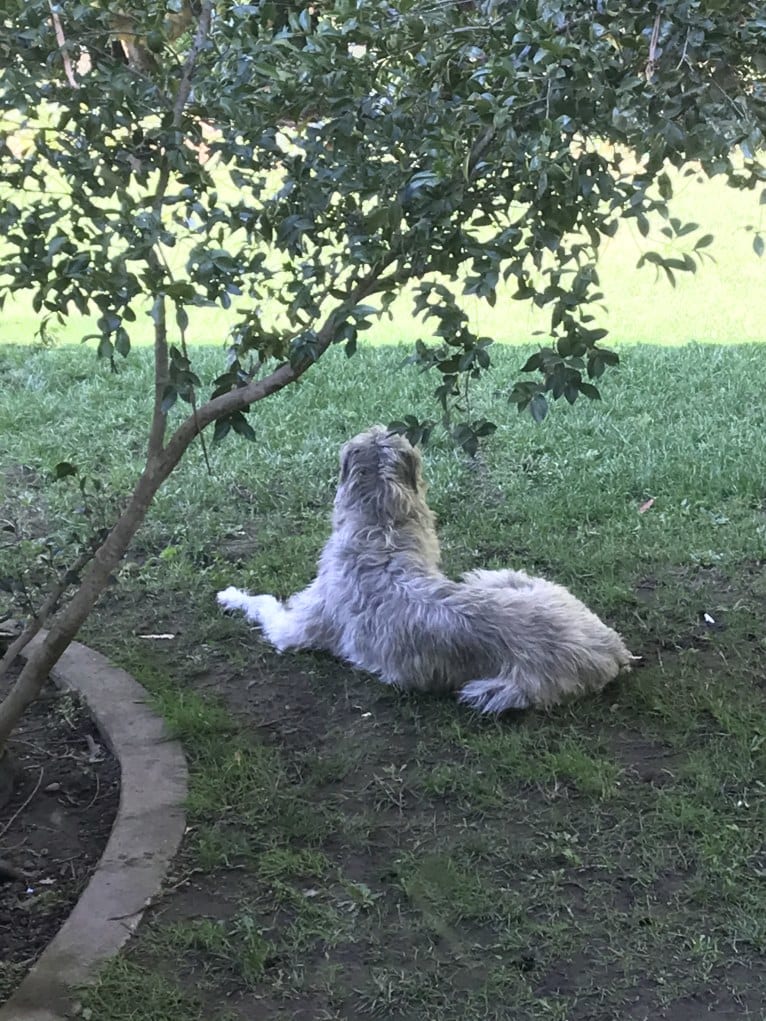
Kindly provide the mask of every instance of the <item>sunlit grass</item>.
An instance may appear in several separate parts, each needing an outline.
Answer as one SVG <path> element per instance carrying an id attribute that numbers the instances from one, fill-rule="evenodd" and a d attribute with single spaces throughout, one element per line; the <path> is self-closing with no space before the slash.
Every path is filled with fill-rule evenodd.
<path id="1" fill-rule="evenodd" d="M 766 205 L 759 205 L 757 192 L 737 192 L 718 179 L 703 181 L 696 175 L 685 177 L 673 174 L 675 193 L 670 212 L 683 221 L 699 223 L 702 233 L 712 233 L 716 241 L 706 250 L 715 261 L 706 258 L 695 274 L 678 273 L 675 289 L 649 265 L 637 270 L 636 264 L 642 252 L 654 248 L 664 252 L 665 239 L 658 233 L 663 221 L 654 215 L 649 238 L 641 238 L 634 221 L 624 221 L 614 238 L 603 240 L 599 270 L 605 306 L 596 309 L 599 324 L 610 330 L 609 343 L 644 343 L 673 346 L 689 343 L 737 343 L 766 341 L 766 263 L 753 252 L 753 231 L 766 228 Z M 495 307 L 471 296 L 461 298 L 473 329 L 502 343 L 521 344 L 543 340 L 549 326 L 549 315 L 511 298 L 513 287 L 500 286 Z M 428 337 L 429 326 L 412 317 L 412 289 L 406 289 L 392 307 L 392 318 L 384 317 L 362 336 L 365 343 L 398 343 Z M 231 310 L 197 309 L 190 313 L 189 339 L 196 344 L 223 344 L 235 319 L 236 302 Z M 1 343 L 33 343 L 38 324 L 27 295 L 10 298 L 4 310 Z M 65 325 L 52 328 L 52 334 L 60 343 L 76 343 L 95 330 L 95 319 L 74 314 Z M 131 327 L 132 341 L 139 345 L 150 343 L 152 324 L 147 314 Z M 266 318 L 279 310 L 275 307 L 264 309 Z"/>
<path id="2" fill-rule="evenodd" d="M 766 365 L 758 345 L 718 347 L 700 345 L 668 350 L 642 345 L 625 350 L 621 367 L 603 378 L 601 403 L 581 399 L 574 408 L 558 404 L 541 428 L 506 402 L 507 385 L 515 378 L 527 352 L 507 346 L 496 349 L 494 368 L 472 392 L 473 412 L 498 422 L 498 432 L 486 450 L 490 459 L 481 477 L 484 498 L 480 507 L 464 499 L 476 487 L 464 458 L 439 441 L 426 452 L 426 471 L 445 532 L 445 553 L 452 566 L 469 565 L 470 552 L 485 540 L 492 563 L 521 555 L 566 572 L 572 550 L 579 550 L 581 586 L 598 577 L 603 588 L 627 566 L 665 559 L 709 565 L 752 552 L 754 513 L 764 495 L 761 475 L 752 467 L 766 460 L 766 407 L 761 396 L 766 386 Z M 297 385 L 255 406 L 250 416 L 257 438 L 253 445 L 234 438 L 210 449 L 212 476 L 207 475 L 197 443 L 158 495 L 144 533 L 157 548 L 168 547 L 156 569 L 169 576 L 246 524 L 258 532 L 261 552 L 251 571 L 265 584 L 286 591 L 309 571 L 326 526 L 340 444 L 350 435 L 376 421 L 388 422 L 411 411 L 423 416 L 435 413 L 431 392 L 436 380 L 400 364 L 406 349 L 379 346 L 349 359 L 336 348 Z M 118 494 L 131 488 L 142 461 L 151 400 L 149 351 L 135 352 L 117 375 L 80 348 L 33 352 L 6 347 L 2 352 L 4 388 L 0 398 L 0 448 L 4 462 L 32 463 L 47 471 L 62 459 L 102 477 Z M 192 349 L 195 367 L 206 384 L 220 371 L 221 355 L 213 348 Z M 287 562 L 274 543 L 286 527 L 291 532 L 291 553 Z M 45 495 L 54 507 L 68 492 L 64 483 Z M 179 403 L 171 414 L 170 428 L 190 409 Z M 554 496 L 560 518 L 553 528 L 548 507 Z M 639 506 L 651 497 L 655 501 L 649 513 L 638 514 Z M 494 534 L 503 534 L 503 543 L 492 553 Z"/>

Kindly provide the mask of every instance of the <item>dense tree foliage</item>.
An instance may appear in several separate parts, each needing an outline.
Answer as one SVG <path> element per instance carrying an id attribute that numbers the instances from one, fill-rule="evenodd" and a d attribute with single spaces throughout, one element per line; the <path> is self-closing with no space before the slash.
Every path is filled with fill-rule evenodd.
<path id="1" fill-rule="evenodd" d="M 525 367 L 536 375 L 512 388 L 511 398 L 541 417 L 548 397 L 597 395 L 592 382 L 617 357 L 605 348 L 590 304 L 599 297 L 597 259 L 600 242 L 627 216 L 646 234 L 649 210 L 666 214 L 668 237 L 685 236 L 684 250 L 670 257 L 649 250 L 645 256 L 669 275 L 692 269 L 709 240 L 669 215 L 669 166 L 697 165 L 707 174 L 725 174 L 735 187 L 750 188 L 765 178 L 759 157 L 766 117 L 766 21 L 760 4 L 698 0 L 657 6 L 604 0 L 493 0 L 489 2 L 344 2 L 303 9 L 273 2 L 216 5 L 199 47 L 188 97 L 178 92 L 196 21 L 184 4 L 148 4 L 115 17 L 113 4 L 78 4 L 55 7 L 33 0 L 7 20 L 2 86 L 5 109 L 17 108 L 37 132 L 22 159 L 12 145 L 3 149 L 2 229 L 13 254 L 3 267 L 5 287 L 33 290 L 36 309 L 47 318 L 98 309 L 100 356 L 127 355 L 135 315 L 148 304 L 171 303 L 181 335 L 194 307 L 212 302 L 235 309 L 232 336 L 236 353 L 216 389 L 241 386 L 263 360 L 316 360 L 326 340 L 353 348 L 375 311 L 388 305 L 404 282 L 418 284 L 415 308 L 438 343 L 418 343 L 414 359 L 442 373 L 437 394 L 446 409 L 459 392 L 461 375 L 481 372 L 490 365 L 489 338 L 475 337 L 458 302 L 461 291 L 495 301 L 498 280 L 512 278 L 515 298 L 550 307 L 550 338 Z M 179 345 L 170 358 L 166 403 L 189 395 L 197 380 Z M 457 426 L 463 442 L 487 427 L 481 421 Z M 217 425 L 250 432 L 239 411 Z M 182 268 L 171 271 L 170 249 L 184 252 Z M 121 32 L 133 57 L 108 44 Z"/>

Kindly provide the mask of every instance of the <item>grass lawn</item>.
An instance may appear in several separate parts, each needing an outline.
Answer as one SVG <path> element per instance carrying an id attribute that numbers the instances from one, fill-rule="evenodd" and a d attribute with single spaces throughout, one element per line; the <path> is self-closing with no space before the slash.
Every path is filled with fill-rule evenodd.
<path id="1" fill-rule="evenodd" d="M 274 655 L 241 621 L 218 614 L 213 593 L 230 583 L 286 595 L 308 581 L 327 531 L 339 443 L 372 422 L 430 410 L 431 380 L 397 367 L 403 351 L 386 345 L 365 349 L 349 362 L 336 350 L 297 387 L 261 404 L 251 416 L 258 442 L 229 441 L 211 451 L 212 477 L 196 448 L 162 492 L 119 577 L 88 624 L 84 639 L 138 676 L 183 742 L 192 768 L 188 835 L 165 894 L 150 911 L 134 943 L 83 996 L 83 1015 L 95 1021 L 324 1021 L 370 1017 L 438 1021 L 586 1021 L 764 1017 L 766 930 L 766 671 L 764 667 L 766 392 L 764 347 L 735 344 L 625 347 L 622 367 L 604 382 L 602 403 L 557 407 L 540 427 L 507 405 L 503 395 L 528 351 L 508 346 L 497 350 L 495 371 L 475 390 L 476 411 L 499 422 L 498 433 L 473 462 L 438 442 L 426 450 L 425 465 L 449 574 L 475 566 L 521 566 L 564 582 L 622 632 L 645 666 L 603 695 L 558 709 L 484 721 L 445 699 L 403 696 L 321 655 Z M 0 346 L 0 515 L 36 527 L 75 520 L 71 489 L 47 483 L 52 464 L 71 459 L 101 478 L 107 492 L 125 490 L 140 464 L 150 389 L 147 353 L 139 351 L 113 376 L 80 347 L 42 351 Z M 194 352 L 205 380 L 217 374 L 220 354 L 211 346 Z"/>

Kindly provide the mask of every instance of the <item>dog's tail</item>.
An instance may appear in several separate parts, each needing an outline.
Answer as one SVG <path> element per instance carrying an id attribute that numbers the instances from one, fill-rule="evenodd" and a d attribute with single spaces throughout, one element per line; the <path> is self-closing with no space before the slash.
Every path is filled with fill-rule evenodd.
<path id="1" fill-rule="evenodd" d="M 459 701 L 483 713 L 492 714 L 498 714 L 511 709 L 521 710 L 529 707 L 531 703 L 527 695 L 510 677 L 501 677 L 474 680 L 465 685 L 458 694 Z"/>

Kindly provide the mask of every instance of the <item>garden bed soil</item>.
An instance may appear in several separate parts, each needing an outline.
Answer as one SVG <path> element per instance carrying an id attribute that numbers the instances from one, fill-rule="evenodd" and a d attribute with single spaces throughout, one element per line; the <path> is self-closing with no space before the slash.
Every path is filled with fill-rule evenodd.
<path id="1" fill-rule="evenodd" d="M 12 796 L 0 805 L 0 861 L 21 877 L 13 880 L 0 876 L 0 1004 L 4 1003 L 67 918 L 95 868 L 108 841 L 119 800 L 120 766 L 103 742 L 87 710 L 72 693 L 61 693 L 50 684 L 37 702 L 30 707 L 11 741 L 11 751 L 17 770 Z"/>

